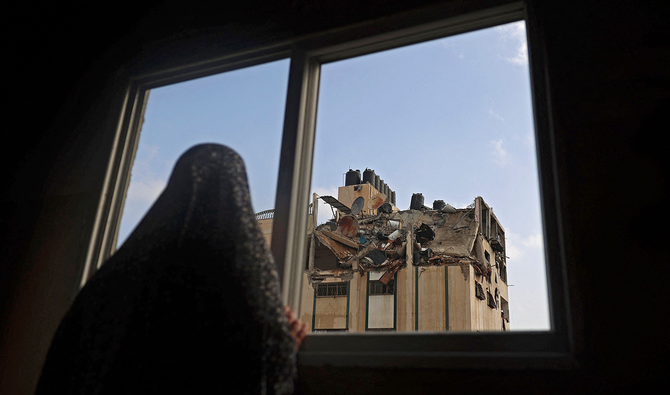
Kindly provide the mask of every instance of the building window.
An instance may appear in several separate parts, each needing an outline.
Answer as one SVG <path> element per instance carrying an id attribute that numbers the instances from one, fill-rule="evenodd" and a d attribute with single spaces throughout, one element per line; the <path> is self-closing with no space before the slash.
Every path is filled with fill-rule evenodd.
<path id="1" fill-rule="evenodd" d="M 143 123 L 141 128 L 127 192 L 118 234 L 118 245 L 123 242 L 161 192 L 178 157 L 189 148 L 198 143 L 215 142 L 232 147 L 244 160 L 250 187 L 252 204 L 257 212 L 264 211 L 266 217 L 273 213 L 280 150 L 281 132 L 288 76 L 289 60 L 277 61 L 167 86 L 155 88 L 148 91 Z"/>
<path id="2" fill-rule="evenodd" d="M 386 285 L 381 281 L 383 276 L 384 272 L 368 272 L 368 289 L 366 319 L 365 331 L 382 329 L 387 330 L 396 330 L 396 314 L 397 310 L 395 289 L 396 278 L 390 279 Z"/>
<path id="3" fill-rule="evenodd" d="M 502 297 L 500 299 L 501 314 L 504 320 L 508 323 L 509 323 L 510 319 L 509 305 L 507 301 Z"/>
<path id="4" fill-rule="evenodd" d="M 487 289 L 487 304 L 489 308 L 495 309 L 497 308 L 497 304 L 493 295 Z"/>
<path id="5" fill-rule="evenodd" d="M 316 284 L 316 297 L 328 297 L 347 296 L 347 284 L 349 283 L 343 282 L 338 283 L 326 283 Z"/>
<path id="6" fill-rule="evenodd" d="M 481 284 L 477 282 L 475 282 L 475 294 L 477 298 L 481 300 L 485 300 L 486 298 L 486 296 L 483 290 L 483 288 Z"/>
<path id="7" fill-rule="evenodd" d="M 395 279 L 391 279 L 387 285 L 378 280 L 373 280 L 369 281 L 368 286 L 368 295 L 394 295 Z"/>

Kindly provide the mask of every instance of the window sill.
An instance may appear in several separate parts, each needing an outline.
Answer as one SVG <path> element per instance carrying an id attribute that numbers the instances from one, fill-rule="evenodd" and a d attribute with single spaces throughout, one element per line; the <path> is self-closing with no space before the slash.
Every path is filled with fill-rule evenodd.
<path id="1" fill-rule="evenodd" d="M 576 359 L 560 341 L 560 337 L 553 332 L 477 333 L 460 332 L 447 334 L 430 332 L 412 333 L 393 333 L 357 334 L 310 334 L 305 340 L 299 353 L 299 366 L 380 367 L 450 369 L 494 369 L 498 370 L 535 369 L 576 369 L 579 365 Z"/>

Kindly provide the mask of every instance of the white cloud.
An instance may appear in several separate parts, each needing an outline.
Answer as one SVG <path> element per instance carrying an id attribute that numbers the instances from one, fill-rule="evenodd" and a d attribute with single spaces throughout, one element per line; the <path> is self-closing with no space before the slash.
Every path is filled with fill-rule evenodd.
<path id="1" fill-rule="evenodd" d="M 505 123 L 505 119 L 498 113 L 496 112 L 491 108 L 488 109 L 488 114 L 493 117 L 504 123 Z"/>
<path id="2" fill-rule="evenodd" d="M 463 59 L 464 57 L 463 51 L 459 48 L 457 48 L 453 41 L 446 39 L 447 40 L 442 40 L 442 43 L 443 47 L 451 51 L 454 56 L 460 59 Z"/>
<path id="3" fill-rule="evenodd" d="M 541 233 L 526 235 L 524 236 L 508 231 L 506 233 L 506 255 L 515 260 L 520 260 L 525 257 L 528 253 L 537 253 L 543 251 L 543 238 Z"/>
<path id="4" fill-rule="evenodd" d="M 521 242 L 525 247 L 533 249 L 543 248 L 543 239 L 542 234 L 537 233 L 539 234 L 533 234 L 521 239 Z"/>
<path id="5" fill-rule="evenodd" d="M 511 63 L 518 65 L 528 65 L 528 48 L 527 44 L 525 23 L 521 21 L 501 26 L 496 28 L 500 34 L 503 42 L 512 41 L 515 45 L 515 52 L 513 56 L 501 56 L 502 58 Z"/>
<path id="6" fill-rule="evenodd" d="M 510 58 L 506 58 L 506 60 L 514 64 L 521 65 L 527 65 L 528 63 L 528 53 L 527 44 L 528 43 L 525 42 L 521 43 L 517 51 L 517 52 L 516 56 Z"/>
<path id="7" fill-rule="evenodd" d="M 549 330 L 549 322 L 546 274 L 544 268 L 544 253 L 542 233 L 521 235 L 507 230 L 506 235 L 506 245 L 508 284 L 513 285 L 508 289 L 511 319 L 510 324 L 512 330 Z"/>
<path id="8" fill-rule="evenodd" d="M 490 143 L 493 147 L 493 161 L 497 164 L 502 166 L 508 163 L 509 159 L 509 155 L 503 146 L 503 139 L 496 141 L 492 140 Z"/>

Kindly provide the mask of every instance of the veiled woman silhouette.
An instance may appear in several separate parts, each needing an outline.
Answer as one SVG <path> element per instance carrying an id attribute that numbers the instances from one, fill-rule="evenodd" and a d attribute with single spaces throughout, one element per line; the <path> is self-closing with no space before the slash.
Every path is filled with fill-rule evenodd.
<path id="1" fill-rule="evenodd" d="M 277 272 L 257 225 L 251 205 L 243 160 L 230 148 L 213 144 L 193 146 L 178 161 L 164 191 L 124 244 L 100 269 L 80 292 L 58 329 L 49 352 L 36 394 L 56 393 L 61 394 L 209 393 L 282 394 L 292 392 L 296 375 L 296 350 L 307 329 L 282 305 Z"/>

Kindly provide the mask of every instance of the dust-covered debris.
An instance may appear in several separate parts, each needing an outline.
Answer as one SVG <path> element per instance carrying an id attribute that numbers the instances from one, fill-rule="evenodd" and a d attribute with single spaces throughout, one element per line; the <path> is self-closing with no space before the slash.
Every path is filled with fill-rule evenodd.
<path id="1" fill-rule="evenodd" d="M 323 199 L 337 209 L 336 218 L 314 229 L 315 237 L 330 250 L 338 262 L 338 268 L 325 270 L 315 262 L 313 280 L 334 276 L 341 277 L 343 272 L 352 272 L 384 271 L 383 279 L 388 281 L 400 270 L 408 266 L 460 266 L 466 280 L 472 266 L 475 276 L 483 276 L 490 281 L 493 266 L 504 265 L 504 244 L 499 240 L 482 231 L 481 222 L 477 215 L 477 198 L 474 204 L 462 209 L 457 209 L 443 201 L 435 201 L 432 209 L 423 205 L 423 197 L 420 193 L 413 196 L 413 205 L 416 209 L 398 210 L 388 200 L 380 205 L 380 199 L 386 197 L 379 193 L 369 202 L 363 203 L 357 198 L 357 208 L 352 210 L 337 199 L 328 196 Z M 484 240 L 488 241 L 495 255 L 493 262 L 489 260 L 483 246 Z M 361 209 L 365 204 L 368 210 Z"/>

